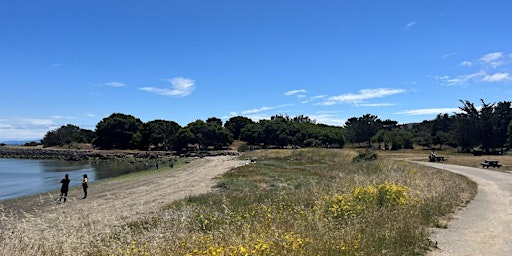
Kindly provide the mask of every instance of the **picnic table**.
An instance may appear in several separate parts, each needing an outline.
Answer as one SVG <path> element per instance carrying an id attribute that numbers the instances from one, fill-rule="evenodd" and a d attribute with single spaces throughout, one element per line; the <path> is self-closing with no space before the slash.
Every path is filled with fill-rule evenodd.
<path id="1" fill-rule="evenodd" d="M 430 162 L 443 162 L 447 159 L 446 158 L 442 156 L 438 156 L 430 155 L 429 158 Z"/>
<path id="2" fill-rule="evenodd" d="M 499 168 L 503 165 L 501 164 L 500 164 L 498 160 L 486 160 L 482 163 L 481 164 L 483 168 L 486 168 L 493 167 L 493 168 L 497 167 Z"/>
<path id="3" fill-rule="evenodd" d="M 445 161 L 445 157 L 441 156 L 437 156 L 435 157 L 437 162 L 444 162 Z"/>

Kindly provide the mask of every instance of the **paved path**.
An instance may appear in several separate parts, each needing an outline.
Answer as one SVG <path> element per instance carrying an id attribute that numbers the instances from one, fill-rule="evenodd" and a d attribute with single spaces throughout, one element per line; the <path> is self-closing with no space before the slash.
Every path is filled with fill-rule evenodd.
<path id="1" fill-rule="evenodd" d="M 439 249 L 432 252 L 431 255 L 477 255 L 508 256 L 512 255 L 512 174 L 479 168 L 451 165 L 447 164 L 424 162 L 415 162 L 464 175 L 474 181 L 478 184 L 478 193 L 472 202 L 466 207 L 458 212 L 449 224 L 447 229 L 436 229 L 430 238 L 434 241 L 437 241 Z"/>

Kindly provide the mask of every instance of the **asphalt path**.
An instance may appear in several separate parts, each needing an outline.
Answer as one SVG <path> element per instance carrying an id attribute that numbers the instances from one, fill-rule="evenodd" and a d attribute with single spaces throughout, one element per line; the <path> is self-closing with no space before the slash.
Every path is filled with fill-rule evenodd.
<path id="1" fill-rule="evenodd" d="M 447 229 L 435 229 L 430 238 L 437 243 L 438 249 L 433 250 L 429 255 L 476 255 L 508 256 L 512 255 L 512 174 L 489 169 L 469 167 L 438 163 L 424 162 L 414 162 L 457 173 L 466 176 L 477 183 L 478 187 L 478 191 L 474 199 L 467 206 L 456 213 L 453 220 L 449 221 Z"/>

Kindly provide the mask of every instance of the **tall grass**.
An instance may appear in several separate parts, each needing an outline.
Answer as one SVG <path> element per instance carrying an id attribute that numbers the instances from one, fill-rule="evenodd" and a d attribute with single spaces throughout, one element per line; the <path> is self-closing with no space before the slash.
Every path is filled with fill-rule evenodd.
<path id="1" fill-rule="evenodd" d="M 255 163 L 236 168 L 223 176 L 216 185 L 216 192 L 171 203 L 161 211 L 107 230 L 94 230 L 94 223 L 86 223 L 93 233 L 86 231 L 85 237 L 78 234 L 85 227 L 67 227 L 66 231 L 68 235 L 78 240 L 75 249 L 64 248 L 57 242 L 47 238 L 57 234 L 42 235 L 37 241 L 26 241 L 22 233 L 30 230 L 18 230 L 11 234 L 5 232 L 0 235 L 0 253 L 46 255 L 285 255 L 423 255 L 429 247 L 428 237 L 430 228 L 438 226 L 442 219 L 474 195 L 476 188 L 474 183 L 458 175 L 404 162 L 378 158 L 374 161 L 352 162 L 355 152 L 340 150 L 301 149 L 297 150 L 271 150 L 246 153 L 245 157 L 256 159 Z M 11 218 L 3 211 L 2 221 Z"/>

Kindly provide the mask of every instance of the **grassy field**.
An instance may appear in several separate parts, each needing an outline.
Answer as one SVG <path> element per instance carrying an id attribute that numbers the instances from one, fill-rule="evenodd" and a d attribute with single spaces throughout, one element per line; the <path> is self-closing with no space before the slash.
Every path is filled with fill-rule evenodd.
<path id="1" fill-rule="evenodd" d="M 302 149 L 298 150 L 264 150 L 245 153 L 242 158 L 254 159 L 254 163 L 235 168 L 218 179 L 215 192 L 174 202 L 149 216 L 101 232 L 81 251 L 77 251 L 75 255 L 423 255 L 431 246 L 428 238 L 431 228 L 446 226 L 447 216 L 472 199 L 476 192 L 476 185 L 462 176 L 393 159 L 398 158 L 425 158 L 429 154 L 400 152 L 384 153 L 373 161 L 352 161 L 359 154 L 353 150 Z M 45 255 L 58 255 L 59 250 L 41 251 Z M 456 163 L 457 155 L 448 155 L 449 163 Z M 67 230 L 70 235 L 79 236 L 80 230 Z M 1 233 L 0 238 L 1 243 L 8 234 Z M 27 254 L 24 248 L 20 248 L 19 255 Z M 1 216 L 3 221 L 9 221 L 8 216 Z M 40 240 L 33 244 L 41 244 Z M 42 241 L 49 238 L 41 237 Z"/>

